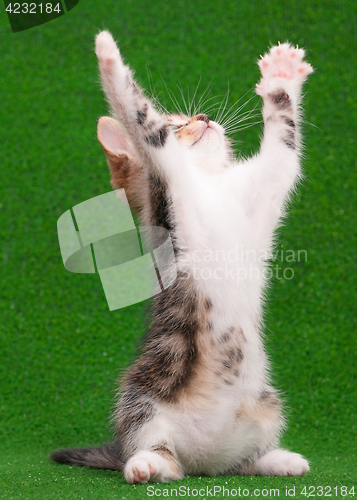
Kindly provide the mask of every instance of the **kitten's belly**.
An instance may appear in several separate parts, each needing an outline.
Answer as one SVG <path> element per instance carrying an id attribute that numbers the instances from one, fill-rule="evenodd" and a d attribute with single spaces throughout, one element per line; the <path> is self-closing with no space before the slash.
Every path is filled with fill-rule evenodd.
<path id="1" fill-rule="evenodd" d="M 234 403 L 234 395 L 232 391 L 231 397 L 226 393 L 220 395 L 214 408 L 210 411 L 183 412 L 178 409 L 172 408 L 168 411 L 163 408 L 163 414 L 172 424 L 173 439 L 176 451 L 186 473 L 191 474 L 217 474 L 227 472 L 258 451 L 269 447 L 274 441 L 281 424 L 280 411 L 267 412 L 257 406 L 254 401 L 247 401 L 239 406 Z"/>

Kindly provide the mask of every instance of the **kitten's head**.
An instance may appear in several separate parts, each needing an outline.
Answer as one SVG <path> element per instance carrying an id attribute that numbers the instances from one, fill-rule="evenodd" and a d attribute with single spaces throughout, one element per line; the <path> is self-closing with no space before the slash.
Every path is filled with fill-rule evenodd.
<path id="1" fill-rule="evenodd" d="M 192 117 L 191 118 L 181 114 L 179 115 L 170 115 L 167 120 L 169 128 L 173 130 L 176 138 L 185 150 L 190 158 L 199 167 L 211 171 L 218 171 L 226 167 L 231 160 L 233 155 L 229 142 L 226 137 L 223 128 L 218 123 L 209 120 L 208 114 L 199 114 Z"/>
<path id="2" fill-rule="evenodd" d="M 209 172 L 217 172 L 226 169 L 233 156 L 229 142 L 224 133 L 224 129 L 218 123 L 209 120 L 208 116 L 204 114 L 199 114 L 191 118 L 183 114 L 167 115 L 167 126 L 182 147 L 185 157 L 199 168 Z M 146 175 L 141 166 L 140 158 L 127 134 L 118 121 L 108 117 L 101 117 L 98 122 L 97 135 L 106 155 L 111 175 L 111 184 L 116 189 L 124 188 L 130 205 L 138 213 L 146 203 L 146 195 L 144 187 L 147 183 Z"/>

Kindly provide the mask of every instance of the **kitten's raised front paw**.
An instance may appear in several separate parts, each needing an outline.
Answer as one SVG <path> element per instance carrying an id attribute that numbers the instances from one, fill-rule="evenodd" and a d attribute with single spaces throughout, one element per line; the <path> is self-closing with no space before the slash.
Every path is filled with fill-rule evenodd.
<path id="1" fill-rule="evenodd" d="M 270 452 L 258 459 L 255 465 L 256 467 L 256 474 L 261 475 L 288 476 L 301 476 L 310 470 L 309 465 L 307 460 L 299 454 L 280 449 L 277 449 Z"/>
<path id="2" fill-rule="evenodd" d="M 141 451 L 130 458 L 126 464 L 124 470 L 124 474 L 127 481 L 131 484 L 137 483 L 144 484 L 151 480 L 160 482 L 176 480 L 182 478 L 183 476 L 177 472 L 172 471 L 167 461 L 162 456 L 157 453 L 149 451 Z"/>
<path id="3" fill-rule="evenodd" d="M 95 41 L 95 52 L 100 62 L 103 62 L 120 56 L 118 48 L 111 34 L 107 31 L 103 31 L 97 35 Z"/>
<path id="4" fill-rule="evenodd" d="M 258 63 L 262 76 L 261 82 L 257 85 L 257 93 L 262 95 L 267 88 L 271 84 L 273 80 L 293 81 L 297 83 L 302 84 L 309 74 L 313 72 L 313 69 L 311 65 L 303 60 L 306 52 L 302 49 L 296 48 L 287 43 L 286 43 L 272 47 L 269 53 L 265 54 Z"/>

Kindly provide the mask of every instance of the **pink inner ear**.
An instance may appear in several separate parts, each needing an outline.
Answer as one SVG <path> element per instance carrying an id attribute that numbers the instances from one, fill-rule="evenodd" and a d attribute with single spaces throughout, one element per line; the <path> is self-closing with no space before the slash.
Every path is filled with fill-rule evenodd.
<path id="1" fill-rule="evenodd" d="M 115 120 L 109 117 L 101 117 L 98 122 L 97 133 L 99 141 L 102 145 L 104 149 L 116 155 L 126 153 L 133 154 L 133 149 L 129 141 L 126 137 L 120 124 Z"/>

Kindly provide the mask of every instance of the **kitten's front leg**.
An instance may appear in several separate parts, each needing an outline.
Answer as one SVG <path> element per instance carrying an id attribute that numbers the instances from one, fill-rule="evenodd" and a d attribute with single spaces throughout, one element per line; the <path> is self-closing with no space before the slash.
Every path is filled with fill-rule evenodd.
<path id="1" fill-rule="evenodd" d="M 292 188 L 300 173 L 299 160 L 300 151 L 299 108 L 301 97 L 301 88 L 308 75 L 313 71 L 311 65 L 303 61 L 305 53 L 303 49 L 295 48 L 287 43 L 272 48 L 269 53 L 264 55 L 258 63 L 261 71 L 262 77 L 257 87 L 256 91 L 263 99 L 264 136 L 261 145 L 260 153 L 252 170 L 254 184 L 262 195 L 267 205 L 273 200 L 279 209 L 282 205 L 288 193 Z"/>
<path id="2" fill-rule="evenodd" d="M 117 46 L 113 38 L 109 32 L 103 31 L 96 38 L 96 54 L 98 58 L 103 88 L 113 111 L 118 119 L 124 126 L 141 157 L 145 158 L 145 163 L 148 168 L 161 170 L 160 174 L 165 175 L 164 169 L 177 158 L 177 142 L 170 130 L 167 123 L 166 117 L 158 112 L 134 80 L 129 67 L 124 64 Z M 164 152 L 169 148 L 171 155 Z"/>
<path id="3" fill-rule="evenodd" d="M 286 42 L 285 44 L 272 47 L 269 53 L 264 55 L 258 63 L 261 71 L 262 77 L 260 82 L 256 87 L 256 91 L 264 100 L 263 114 L 264 122 L 264 139 L 261 148 L 265 147 L 267 141 L 272 139 L 266 136 L 272 135 L 290 149 L 294 150 L 299 147 L 299 139 L 297 127 L 299 123 L 299 108 L 302 85 L 308 76 L 313 70 L 310 64 L 303 61 L 305 53 L 303 49 L 294 48 Z"/>

